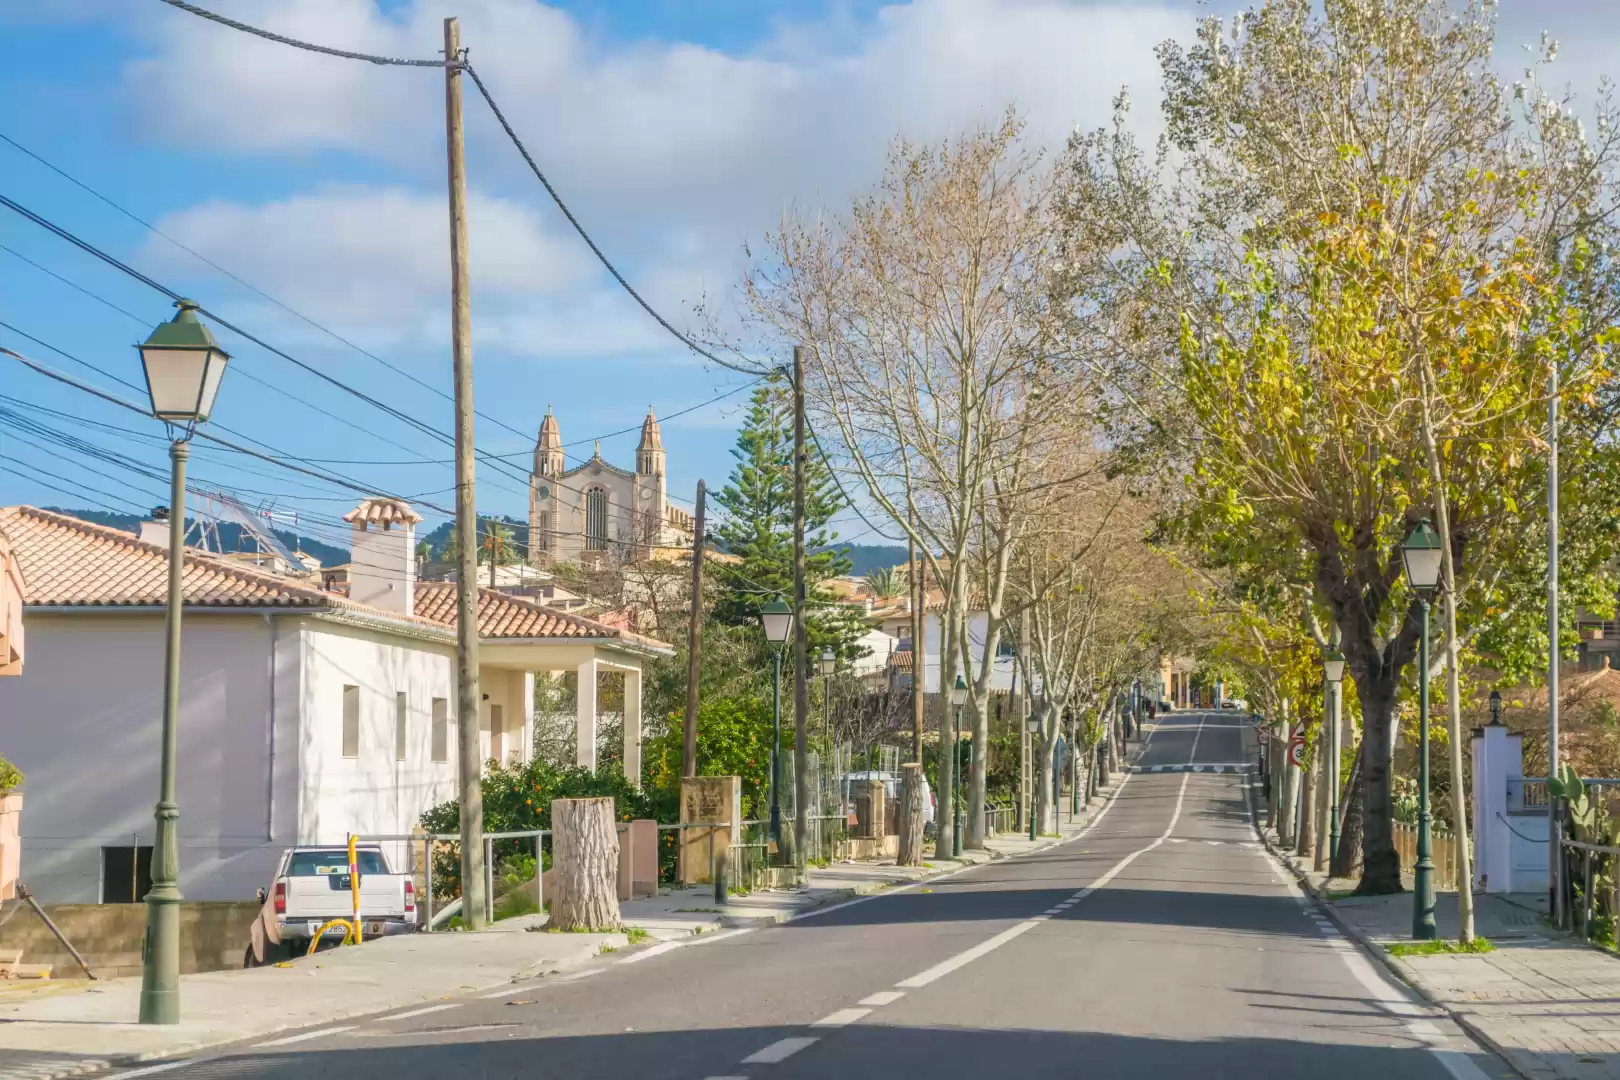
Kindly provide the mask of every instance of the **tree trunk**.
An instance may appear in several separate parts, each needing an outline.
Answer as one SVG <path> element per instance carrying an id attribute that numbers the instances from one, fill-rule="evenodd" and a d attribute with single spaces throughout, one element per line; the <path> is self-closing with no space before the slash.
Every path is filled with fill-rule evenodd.
<path id="1" fill-rule="evenodd" d="M 1040 730 L 1033 736 L 1036 752 L 1032 766 L 1032 794 L 1034 798 L 1034 813 L 1038 835 L 1055 831 L 1053 784 L 1053 770 L 1057 736 L 1057 732 L 1050 703 L 1044 697 L 1036 707 L 1036 711 L 1040 718 Z"/>
<path id="2" fill-rule="evenodd" d="M 924 801 L 922 783 L 922 768 L 920 763 L 906 763 L 901 766 L 901 781 L 897 819 L 899 837 L 896 866 L 920 866 L 923 860 L 924 836 Z"/>
<path id="3" fill-rule="evenodd" d="M 1350 878 L 1361 855 L 1362 833 L 1362 819 L 1361 754 L 1358 752 L 1345 785 L 1340 814 L 1341 833 L 1338 857 L 1332 861 L 1330 868 L 1331 876 L 1339 878 Z"/>
<path id="4" fill-rule="evenodd" d="M 549 928 L 565 932 L 591 932 L 616 930 L 620 925 L 617 885 L 619 845 L 615 824 L 615 804 L 613 798 L 557 799 L 552 804 L 554 884 L 552 888 Z"/>
<path id="5" fill-rule="evenodd" d="M 1299 823 L 1296 853 L 1305 858 L 1312 857 L 1318 835 L 1315 827 L 1315 801 L 1321 762 L 1320 746 L 1318 747 L 1302 776 Z"/>
<path id="6" fill-rule="evenodd" d="M 1334 741 L 1332 735 L 1332 688 L 1324 681 L 1322 721 L 1319 727 L 1315 757 L 1312 767 L 1316 777 L 1314 807 L 1315 821 L 1315 844 L 1312 856 L 1312 869 L 1317 872 L 1326 872 L 1330 851 L 1331 824 L 1330 805 L 1332 794 L 1332 775 L 1337 771 L 1338 762 L 1329 760 Z"/>
<path id="7" fill-rule="evenodd" d="M 937 693 L 935 697 L 939 735 L 936 748 L 938 756 L 936 771 L 940 790 L 936 794 L 936 858 L 945 859 L 953 857 L 955 794 L 953 789 L 956 746 L 953 711 L 949 699 L 957 671 L 957 640 L 960 629 L 957 624 L 961 591 L 953 586 L 942 626 Z M 920 680 L 926 689 L 926 661 Z M 957 572 L 953 567 L 953 582 Z"/>
<path id="8" fill-rule="evenodd" d="M 1361 756 L 1361 806 L 1362 874 L 1356 890 L 1356 895 L 1387 895 L 1404 892 L 1400 877 L 1399 856 L 1394 846 L 1391 762 L 1395 684 L 1393 677 L 1365 680 L 1358 675 L 1356 682 L 1363 718 L 1363 750 Z"/>
<path id="9" fill-rule="evenodd" d="M 973 753 L 966 780 L 967 805 L 965 809 L 965 834 L 962 846 L 967 849 L 982 850 L 985 845 L 985 817 L 988 769 L 989 721 L 988 696 L 984 702 L 979 701 L 976 694 L 970 693 L 963 720 L 964 726 L 971 728 Z"/>

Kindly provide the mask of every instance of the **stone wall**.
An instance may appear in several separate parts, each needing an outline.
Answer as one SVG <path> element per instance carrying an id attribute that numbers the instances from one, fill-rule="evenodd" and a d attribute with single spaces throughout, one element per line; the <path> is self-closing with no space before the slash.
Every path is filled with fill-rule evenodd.
<path id="1" fill-rule="evenodd" d="M 100 979 L 141 974 L 141 951 L 146 925 L 145 904 L 45 904 L 44 909 Z M 184 902 L 180 907 L 181 933 L 181 972 L 186 973 L 240 967 L 249 941 L 250 928 L 261 904 L 250 902 Z M 0 930 L 0 955 L 21 949 L 24 964 L 51 964 L 53 979 L 83 978 L 82 970 L 32 910 L 26 907 L 11 914 L 12 901 L 5 905 L 10 918 Z"/>

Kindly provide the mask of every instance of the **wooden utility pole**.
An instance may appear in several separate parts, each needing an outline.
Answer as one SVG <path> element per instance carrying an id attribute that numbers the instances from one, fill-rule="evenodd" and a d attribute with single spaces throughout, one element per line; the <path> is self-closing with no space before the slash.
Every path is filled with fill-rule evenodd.
<path id="1" fill-rule="evenodd" d="M 925 625 L 924 610 L 926 595 L 926 577 L 918 558 L 915 540 L 908 537 L 908 585 L 911 596 L 912 652 L 913 656 L 912 710 L 913 714 L 912 747 L 912 760 L 921 764 L 923 758 L 923 740 L 925 724 Z"/>
<path id="2" fill-rule="evenodd" d="M 454 390 L 457 571 L 457 729 L 461 857 L 462 921 L 469 930 L 483 930 L 486 920 L 482 793 L 481 712 L 479 677 L 476 559 L 478 550 L 474 466 L 474 414 L 469 301 L 465 166 L 464 162 L 459 27 L 457 18 L 444 19 L 444 49 L 446 61 L 446 116 L 451 262 L 451 304 Z"/>
<path id="3" fill-rule="evenodd" d="M 705 540 L 706 484 L 700 479 L 697 485 L 692 564 L 691 607 L 689 619 L 688 662 L 688 681 L 683 729 L 683 754 L 682 777 L 695 777 L 697 773 L 697 721 L 699 706 L 700 656 L 702 609 L 702 576 Z"/>
<path id="4" fill-rule="evenodd" d="M 806 597 L 804 536 L 805 526 L 805 481 L 807 457 L 805 439 L 804 347 L 795 345 L 793 354 L 794 456 L 793 490 L 794 494 L 794 697 L 795 719 L 795 858 L 799 866 L 804 866 L 807 852 L 808 816 L 808 799 L 807 723 L 808 715 Z"/>

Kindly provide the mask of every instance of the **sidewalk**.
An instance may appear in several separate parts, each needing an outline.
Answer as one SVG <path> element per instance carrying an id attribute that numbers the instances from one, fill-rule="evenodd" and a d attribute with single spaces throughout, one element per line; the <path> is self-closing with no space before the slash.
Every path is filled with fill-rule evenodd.
<path id="1" fill-rule="evenodd" d="M 1411 941 L 1413 899 L 1411 893 L 1379 897 L 1347 896 L 1356 883 L 1304 869 L 1302 860 L 1289 856 L 1287 862 L 1342 927 L 1424 997 L 1447 1011 L 1459 1024 L 1507 1061 L 1521 1076 L 1535 1080 L 1620 1080 L 1620 960 L 1553 929 L 1544 917 L 1545 897 L 1475 894 L 1475 933 L 1497 946 L 1492 953 L 1395 957 L 1384 946 Z M 1455 940 L 1458 930 L 1457 893 L 1437 893 L 1437 921 L 1440 937 Z"/>
<path id="2" fill-rule="evenodd" d="M 168 1028 L 138 1025 L 139 978 L 40 986 L 36 992 L 0 993 L 0 1080 L 41 1080 L 94 1074 L 114 1067 L 167 1058 L 346 1019 L 415 1006 L 577 968 L 628 945 L 625 934 L 554 934 L 541 932 L 545 915 L 505 919 L 487 932 L 418 934 L 377 940 L 361 947 L 331 950 L 278 967 L 182 975 L 183 1023 Z M 889 863 L 842 863 L 812 870 L 806 888 L 733 897 L 715 906 L 711 888 L 689 888 L 621 904 L 621 921 L 667 943 L 715 931 L 783 922 L 823 907 L 942 876 L 974 864 L 1031 853 L 1053 846 L 1083 830 L 1117 787 L 1118 779 L 1088 811 L 1060 826 L 1060 836 L 1029 841 L 1027 836 L 1007 835 L 990 839 L 984 852 L 965 852 L 962 860 L 926 858 L 924 868 L 902 868 Z"/>

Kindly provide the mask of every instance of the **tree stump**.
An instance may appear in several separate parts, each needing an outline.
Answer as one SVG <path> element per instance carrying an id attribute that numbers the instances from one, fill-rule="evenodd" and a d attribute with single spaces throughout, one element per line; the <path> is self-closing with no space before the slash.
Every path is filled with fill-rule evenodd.
<path id="1" fill-rule="evenodd" d="M 552 803 L 553 879 L 549 927 L 557 930 L 591 932 L 615 930 L 621 925 L 617 888 L 619 845 L 615 824 L 615 804 L 613 798 L 558 799 Z"/>
<path id="2" fill-rule="evenodd" d="M 902 866 L 921 866 L 923 859 L 924 835 L 924 798 L 922 780 L 922 767 L 920 763 L 906 763 L 901 766 L 901 785 L 899 794 L 897 820 L 899 838 L 896 864 Z"/>

